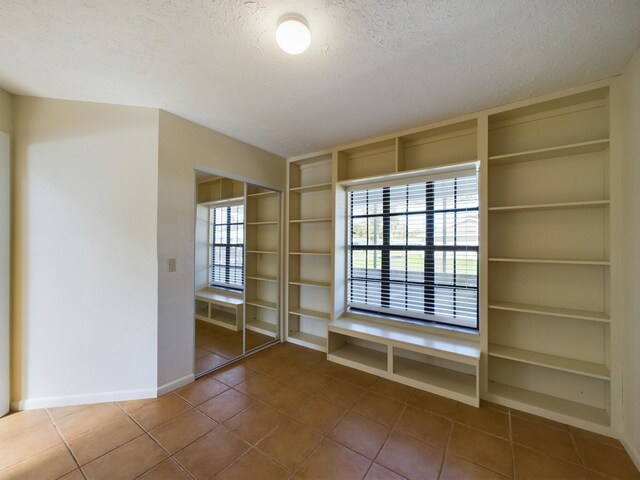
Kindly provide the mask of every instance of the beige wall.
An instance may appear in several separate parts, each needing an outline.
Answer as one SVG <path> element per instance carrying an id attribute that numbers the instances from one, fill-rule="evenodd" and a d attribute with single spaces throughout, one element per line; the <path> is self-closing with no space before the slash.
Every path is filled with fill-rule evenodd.
<path id="1" fill-rule="evenodd" d="M 623 399 L 623 441 L 640 469 L 640 294 L 640 191 L 637 186 L 640 182 L 640 49 L 625 69 L 622 79 L 623 97 L 623 129 L 625 149 L 624 154 L 625 206 L 624 237 L 625 244 L 624 249 L 626 270 L 625 280 L 626 316 L 625 329 Z"/>
<path id="2" fill-rule="evenodd" d="M 14 313 L 12 391 L 13 407 L 24 408 L 154 396 L 157 384 L 157 262 L 158 110 L 24 97 L 17 97 L 15 102 L 14 265 Z"/>
<path id="3" fill-rule="evenodd" d="M 284 159 L 161 110 L 160 118 L 158 213 L 158 302 L 158 353 L 158 385 L 173 385 L 186 381 L 193 371 L 194 341 L 194 288 L 195 168 L 208 168 L 229 177 L 258 183 L 279 189 L 284 189 L 285 177 L 285 163 Z M 177 272 L 168 274 L 166 266 L 169 258 L 177 258 Z"/>

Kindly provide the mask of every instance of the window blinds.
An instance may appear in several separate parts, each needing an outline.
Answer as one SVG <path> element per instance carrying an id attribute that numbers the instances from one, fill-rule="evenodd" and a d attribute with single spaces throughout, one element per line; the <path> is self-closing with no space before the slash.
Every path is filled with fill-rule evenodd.
<path id="1" fill-rule="evenodd" d="M 209 208 L 210 230 L 209 261 L 210 267 L 210 285 L 238 289 L 243 289 L 244 235 L 244 205 L 236 204 Z"/>
<path id="2" fill-rule="evenodd" d="M 349 191 L 348 307 L 474 328 L 478 328 L 478 289 L 479 213 L 477 172 L 466 170 L 445 178 L 418 181 L 407 179 L 404 184 L 366 186 Z"/>

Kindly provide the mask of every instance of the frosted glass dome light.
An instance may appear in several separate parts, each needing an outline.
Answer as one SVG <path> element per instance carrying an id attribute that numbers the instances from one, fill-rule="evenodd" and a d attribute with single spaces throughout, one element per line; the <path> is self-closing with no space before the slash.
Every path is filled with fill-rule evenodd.
<path id="1" fill-rule="evenodd" d="M 285 52 L 292 55 L 301 54 L 307 50 L 311 41 L 311 34 L 304 18 L 297 16 L 286 16 L 280 21 L 276 31 L 276 40 L 281 49 Z"/>

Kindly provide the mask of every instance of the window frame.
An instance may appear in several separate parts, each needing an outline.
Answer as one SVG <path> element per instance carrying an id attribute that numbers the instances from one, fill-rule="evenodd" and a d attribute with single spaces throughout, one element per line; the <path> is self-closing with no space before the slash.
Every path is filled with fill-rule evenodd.
<path id="1" fill-rule="evenodd" d="M 421 171 L 416 175 L 395 175 L 386 179 L 380 178 L 369 181 L 352 181 L 340 182 L 345 188 L 345 237 L 345 303 L 346 311 L 363 315 L 388 317 L 396 320 L 418 322 L 424 324 L 432 323 L 478 332 L 480 328 L 480 255 L 481 249 L 480 240 L 481 236 L 480 225 L 480 195 L 479 162 L 462 164 L 435 168 Z M 388 222 L 393 214 L 389 211 L 377 214 L 357 215 L 358 218 L 383 217 L 383 244 L 352 246 L 352 217 L 351 192 L 412 184 L 457 178 L 475 176 L 477 203 L 475 207 L 455 208 L 440 210 L 435 209 L 433 201 L 429 210 L 414 213 L 426 215 L 427 219 L 425 245 L 393 245 L 390 240 L 390 227 Z M 423 281 L 415 285 L 426 285 L 427 263 L 427 253 L 431 253 L 431 258 L 438 251 L 474 252 L 476 257 L 475 286 L 460 285 L 456 283 L 443 285 L 444 288 L 450 288 L 455 291 L 460 288 L 475 291 L 475 325 L 471 325 L 467 322 L 456 321 L 456 317 L 390 308 L 383 305 L 383 284 L 386 278 L 386 297 L 390 296 L 389 289 L 392 283 L 410 284 L 412 282 L 396 282 L 391 279 L 392 268 L 389 255 L 394 251 L 425 251 L 425 264 Z M 387 255 L 387 273 L 380 272 L 380 305 L 368 305 L 351 301 L 351 282 L 353 278 L 352 255 L 351 251 L 364 251 L 381 250 L 381 269 L 385 262 L 382 255 Z M 436 213 L 451 212 L 455 213 L 477 211 L 477 245 L 436 245 L 433 240 L 435 235 L 433 223 Z M 430 285 L 433 295 L 437 287 L 434 278 Z M 397 214 L 409 218 L 408 211 Z M 435 269 L 431 269 L 431 274 L 435 277 Z M 431 260 L 431 265 L 435 265 L 435 260 Z M 366 277 L 358 280 L 366 282 Z M 429 224 L 432 228 L 429 235 Z M 427 299 L 427 288 L 424 294 Z M 427 302 L 424 307 L 427 311 Z"/>
<path id="2" fill-rule="evenodd" d="M 208 236 L 207 240 L 208 252 L 208 274 L 207 283 L 210 288 L 228 290 L 234 292 L 243 292 L 245 288 L 245 266 L 246 220 L 245 216 L 246 212 L 246 206 L 243 198 L 237 198 L 210 203 L 208 206 L 207 218 L 208 224 Z M 213 282 L 214 274 L 214 268 L 227 268 L 225 279 L 229 280 L 229 269 L 237 269 L 241 270 L 241 284 L 229 283 Z M 229 208 L 227 212 L 227 221 L 222 224 L 216 224 L 212 216 L 212 211 L 220 208 Z M 231 244 L 230 241 L 232 226 L 242 225 L 242 243 L 236 244 Z M 243 211 L 242 222 L 230 223 L 230 207 L 241 206 Z M 226 234 L 227 242 L 218 244 L 215 241 L 215 235 L 216 225 L 226 225 Z M 240 248 L 241 252 L 242 266 L 230 266 L 231 252 L 231 248 Z M 225 264 L 214 265 L 215 251 L 215 247 L 222 247 L 226 249 L 225 258 Z"/>

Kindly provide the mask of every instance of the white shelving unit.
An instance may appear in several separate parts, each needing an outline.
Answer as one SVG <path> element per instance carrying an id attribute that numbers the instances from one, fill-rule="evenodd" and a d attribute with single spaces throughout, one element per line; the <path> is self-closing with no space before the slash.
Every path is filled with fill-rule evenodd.
<path id="1" fill-rule="evenodd" d="M 288 305 L 287 324 L 287 340 L 292 343 L 326 352 L 327 344 L 327 322 L 330 321 L 333 302 L 332 267 L 332 201 L 333 197 L 332 154 L 321 154 L 290 161 L 288 171 L 288 247 L 289 253 L 287 261 L 288 280 L 287 301 Z"/>
<path id="2" fill-rule="evenodd" d="M 621 411 L 620 251 L 622 227 L 619 205 L 621 174 L 616 158 L 619 147 L 616 135 L 615 79 L 498 107 L 429 125 L 336 147 L 321 153 L 289 160 L 287 197 L 288 242 L 286 299 L 287 337 L 288 341 L 327 352 L 331 360 L 472 404 L 478 397 L 603 434 L 616 435 L 620 433 Z M 393 342 L 384 331 L 370 337 L 359 331 L 338 330 L 337 322 L 350 317 L 346 309 L 347 186 L 379 181 L 398 180 L 432 169 L 478 161 L 480 166 L 479 335 L 458 335 L 462 338 L 475 338 L 480 354 L 477 368 L 471 372 L 457 359 L 441 362 L 442 352 L 425 353 L 422 348 Z M 418 328 L 414 338 L 431 339 L 434 329 Z M 363 320 L 363 325 L 376 326 L 377 319 Z"/>
<path id="3" fill-rule="evenodd" d="M 610 192 L 609 88 L 602 87 L 489 115 L 488 156 L 489 271 L 488 334 L 488 399 L 550 418 L 602 432 L 610 426 L 611 398 L 610 265 Z"/>
<path id="4" fill-rule="evenodd" d="M 275 338 L 278 336 L 279 313 L 279 301 L 280 295 L 278 275 L 280 267 L 279 259 L 280 239 L 280 196 L 279 192 L 250 185 L 246 186 L 245 259 L 245 329 Z"/>

